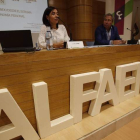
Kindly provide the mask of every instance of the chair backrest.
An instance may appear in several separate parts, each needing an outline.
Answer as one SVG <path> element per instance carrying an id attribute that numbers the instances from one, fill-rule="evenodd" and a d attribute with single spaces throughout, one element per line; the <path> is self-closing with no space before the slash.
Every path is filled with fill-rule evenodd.
<path id="1" fill-rule="evenodd" d="M 86 41 L 86 45 L 89 46 L 94 46 L 94 43 L 96 42 L 92 41 Z"/>

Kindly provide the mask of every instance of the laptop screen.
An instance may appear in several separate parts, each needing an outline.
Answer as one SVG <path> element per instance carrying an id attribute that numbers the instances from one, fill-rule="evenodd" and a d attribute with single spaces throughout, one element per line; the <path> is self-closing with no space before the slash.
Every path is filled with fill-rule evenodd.
<path id="1" fill-rule="evenodd" d="M 0 31 L 0 41 L 2 48 L 13 48 L 20 47 L 18 48 L 25 47 L 25 48 L 32 47 L 33 49 L 33 46 L 31 32 L 30 30 L 12 30 L 8 31 Z"/>

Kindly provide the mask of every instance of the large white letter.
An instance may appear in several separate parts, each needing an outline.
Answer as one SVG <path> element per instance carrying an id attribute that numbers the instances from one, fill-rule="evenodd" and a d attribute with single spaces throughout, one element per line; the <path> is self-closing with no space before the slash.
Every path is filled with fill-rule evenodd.
<path id="1" fill-rule="evenodd" d="M 89 114 L 92 116 L 99 114 L 100 112 L 101 107 L 102 103 L 109 101 L 109 103 L 113 105 L 117 105 L 119 102 L 117 93 L 114 83 L 112 73 L 110 69 L 102 69 L 98 72 L 100 72 L 100 86 L 98 92 L 97 99 L 94 101 L 92 101 L 89 109 Z"/>
<path id="2" fill-rule="evenodd" d="M 70 112 L 71 114 L 74 118 L 74 123 L 77 123 L 81 121 L 82 119 L 82 107 L 83 103 L 94 99 L 97 97 L 97 92 L 99 84 L 100 74 L 99 72 L 91 72 L 87 73 L 79 74 L 75 75 L 71 75 L 70 80 Z M 91 89 L 92 90 L 84 91 L 83 93 L 83 84 L 91 82 L 93 82 L 96 81 L 95 90 Z"/>
<path id="3" fill-rule="evenodd" d="M 133 63 L 122 65 L 116 67 L 116 85 L 117 91 L 119 95 L 120 102 L 124 102 L 123 101 L 128 99 L 134 96 L 134 95 L 138 95 L 139 94 L 140 78 L 140 62 L 136 62 L 134 63 Z M 125 86 L 129 86 L 127 85 L 131 85 L 131 89 L 125 92 Z M 128 72 L 132 72 L 132 76 L 126 77 L 126 73 Z"/>
<path id="4" fill-rule="evenodd" d="M 25 140 L 37 140 L 41 139 L 39 137 L 27 119 L 21 110 L 18 105 L 13 98 L 7 89 L 1 89 L 0 92 L 0 113 L 1 115 L 1 110 L 5 110 L 4 111 L 11 121 L 12 123 L 5 126 L 0 127 L 0 140 L 9 140 L 16 137 L 21 135 Z"/>
<path id="5" fill-rule="evenodd" d="M 32 85 L 33 89 L 33 91 L 35 107 L 37 121 L 37 125 L 39 133 L 41 138 L 44 138 L 52 134 L 57 132 L 70 126 L 73 125 L 73 116 L 72 116 L 69 114 L 59 118 L 52 121 L 50 121 L 50 111 L 49 107 L 48 92 L 48 88 L 46 83 L 44 82 L 38 82 L 40 83 L 35 83 Z"/>

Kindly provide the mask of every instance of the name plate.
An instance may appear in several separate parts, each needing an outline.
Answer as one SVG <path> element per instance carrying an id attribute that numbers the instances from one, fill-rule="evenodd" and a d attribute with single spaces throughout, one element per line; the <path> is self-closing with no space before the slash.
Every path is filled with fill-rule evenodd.
<path id="1" fill-rule="evenodd" d="M 69 49 L 73 49 L 84 48 L 84 46 L 83 41 L 69 41 L 71 42 L 67 42 L 67 48 Z"/>

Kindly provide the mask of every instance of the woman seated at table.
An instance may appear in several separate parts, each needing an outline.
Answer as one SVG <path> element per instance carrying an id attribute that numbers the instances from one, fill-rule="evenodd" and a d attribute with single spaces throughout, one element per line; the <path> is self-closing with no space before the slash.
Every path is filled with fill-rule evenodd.
<path id="1" fill-rule="evenodd" d="M 40 47 L 46 49 L 46 37 L 45 39 L 46 33 L 49 29 L 50 30 L 52 35 L 53 44 L 53 48 L 63 48 L 64 46 L 64 42 L 66 42 L 70 40 L 70 39 L 67 33 L 66 29 L 64 25 L 60 25 L 58 24 L 59 20 L 59 16 L 58 11 L 55 7 L 48 7 L 44 12 L 42 20 L 43 21 L 43 25 L 41 26 L 41 30 L 39 34 L 38 42 Z"/>

